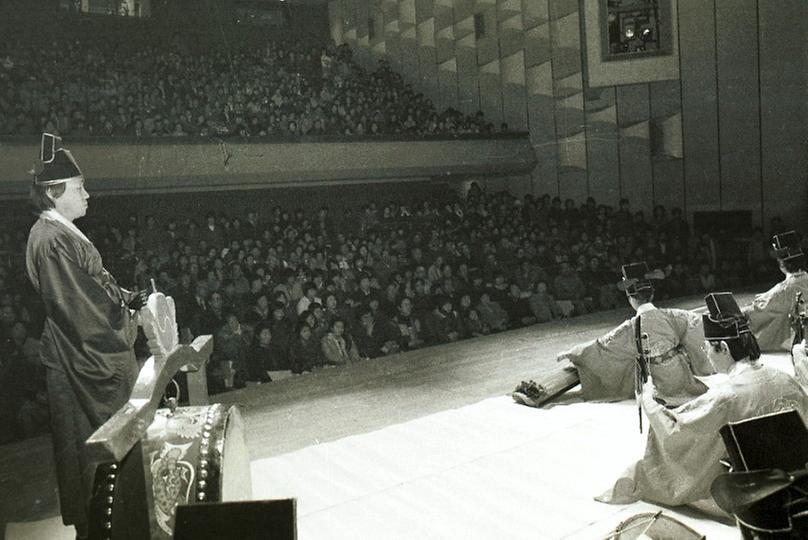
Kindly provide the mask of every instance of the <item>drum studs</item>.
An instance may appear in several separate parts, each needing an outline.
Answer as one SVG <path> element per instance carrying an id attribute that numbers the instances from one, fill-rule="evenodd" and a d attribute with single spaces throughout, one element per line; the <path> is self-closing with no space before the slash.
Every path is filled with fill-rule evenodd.
<path id="1" fill-rule="evenodd" d="M 200 501 L 204 501 L 206 497 L 204 492 L 200 492 L 198 493 L 197 494 L 197 499 Z"/>
<path id="2" fill-rule="evenodd" d="M 115 474 L 108 474 L 107 476 L 107 480 L 111 481 L 111 482 L 115 480 L 116 476 Z"/>
<path id="3" fill-rule="evenodd" d="M 202 459 L 200 462 L 200 467 L 204 469 L 205 467 L 206 469 L 208 465 L 208 461 L 206 459 Z"/>
<path id="4" fill-rule="evenodd" d="M 197 485 L 197 486 L 199 490 L 203 490 L 206 488 L 207 484 L 208 483 L 204 480 L 200 480 Z"/>
<path id="5" fill-rule="evenodd" d="M 207 447 L 203 447 L 200 449 L 200 453 L 204 456 L 207 456 L 209 452 L 209 450 Z"/>
<path id="6" fill-rule="evenodd" d="M 114 498 L 112 496 L 108 496 L 110 497 L 107 497 L 106 501 L 108 505 L 112 505 L 114 501 Z"/>
<path id="7" fill-rule="evenodd" d="M 108 530 L 111 530 L 112 526 L 112 523 L 108 521 L 104 523 L 104 528 Z"/>
<path id="8" fill-rule="evenodd" d="M 201 469 L 199 472 L 199 477 L 204 480 L 205 479 L 208 477 L 208 473 L 207 469 Z"/>
<path id="9" fill-rule="evenodd" d="M 210 432 L 206 430 L 207 431 L 204 431 L 202 435 L 203 439 L 207 439 L 210 438 Z"/>
<path id="10" fill-rule="evenodd" d="M 112 514 L 112 508 L 109 507 L 105 509 L 105 513 L 107 516 L 111 516 Z"/>
<path id="11" fill-rule="evenodd" d="M 109 469 L 113 471 L 117 470 L 117 464 L 114 463 L 109 465 Z"/>
<path id="12" fill-rule="evenodd" d="M 110 493 L 114 491 L 115 487 L 115 485 L 113 484 L 108 484 L 107 487 L 107 489 Z"/>

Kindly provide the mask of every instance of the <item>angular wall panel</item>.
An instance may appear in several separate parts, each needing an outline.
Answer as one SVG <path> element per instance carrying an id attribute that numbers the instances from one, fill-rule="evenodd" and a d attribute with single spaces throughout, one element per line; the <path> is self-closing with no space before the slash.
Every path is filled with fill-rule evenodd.
<path id="1" fill-rule="evenodd" d="M 718 77 L 719 151 L 721 166 L 721 205 L 723 210 L 747 210 L 760 211 L 760 141 L 757 46 L 757 0 L 716 0 L 717 72 Z"/>
<path id="2" fill-rule="evenodd" d="M 685 196 L 688 214 L 699 210 L 713 210 L 720 207 L 720 179 L 718 135 L 718 113 L 716 105 L 715 32 L 714 5 L 712 0 L 679 0 L 680 54 L 682 85 L 682 113 L 685 185 Z"/>

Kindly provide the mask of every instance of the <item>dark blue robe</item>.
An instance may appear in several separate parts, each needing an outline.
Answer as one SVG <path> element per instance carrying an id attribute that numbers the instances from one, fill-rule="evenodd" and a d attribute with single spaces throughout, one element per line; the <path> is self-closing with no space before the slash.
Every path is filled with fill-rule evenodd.
<path id="1" fill-rule="evenodd" d="M 43 300 L 46 316 L 41 342 L 41 358 L 46 369 L 61 510 L 64 523 L 76 525 L 80 532 L 87 522 L 86 512 L 95 465 L 86 458 L 84 446 L 87 437 L 128 400 L 138 372 L 138 365 L 132 348 L 136 334 L 136 325 L 126 305 L 133 294 L 118 286 L 114 279 L 103 267 L 101 258 L 95 247 L 59 222 L 42 217 L 33 225 L 28 239 L 26 261 L 29 278 Z"/>

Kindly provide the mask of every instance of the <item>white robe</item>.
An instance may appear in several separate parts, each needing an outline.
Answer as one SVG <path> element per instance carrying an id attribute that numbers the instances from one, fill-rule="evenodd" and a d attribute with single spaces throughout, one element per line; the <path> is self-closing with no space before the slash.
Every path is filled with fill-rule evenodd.
<path id="1" fill-rule="evenodd" d="M 666 360 L 652 363 L 649 367 L 659 395 L 670 404 L 681 404 L 705 392 L 708 388 L 693 375 L 704 376 L 726 371 L 730 366 L 713 366 L 703 349 L 703 333 L 701 316 L 689 311 L 678 309 L 658 309 L 649 302 L 639 307 L 636 315 L 601 338 L 575 347 L 563 355 L 570 360 L 577 370 L 581 381 L 583 397 L 588 400 L 618 400 L 634 398 L 634 373 L 637 351 L 634 325 L 638 315 L 641 319 L 641 331 L 649 336 L 646 345 L 652 358 L 667 354 Z"/>
<path id="2" fill-rule="evenodd" d="M 789 313 L 793 310 L 797 292 L 802 292 L 805 301 L 808 306 L 808 273 L 801 271 L 792 274 L 788 274 L 785 279 L 766 292 L 756 296 L 752 303 L 743 309 L 750 322 L 750 329 L 755 336 L 762 351 L 787 351 L 791 348 L 792 332 L 789 319 Z"/>
<path id="3" fill-rule="evenodd" d="M 650 423 L 648 438 L 644 457 L 625 471 L 610 490 L 601 495 L 597 500 L 615 504 L 625 504 L 641 500 L 673 506 L 697 502 L 710 497 L 710 488 L 714 479 L 725 470 L 718 461 L 728 455 L 718 430 L 725 424 L 766 414 L 792 409 L 796 410 L 804 420 L 808 418 L 808 395 L 795 378 L 775 368 L 764 366 L 756 362 L 741 361 L 732 367 L 726 380 L 709 389 L 706 393 L 675 409 L 666 409 L 653 399 L 653 386 L 649 383 L 643 390 L 642 404 Z"/>

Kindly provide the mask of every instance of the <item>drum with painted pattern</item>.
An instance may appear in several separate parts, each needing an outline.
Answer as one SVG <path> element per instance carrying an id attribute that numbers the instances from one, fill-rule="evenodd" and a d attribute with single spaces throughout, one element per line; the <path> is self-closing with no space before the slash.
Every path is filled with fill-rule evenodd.
<path id="1" fill-rule="evenodd" d="M 249 457 L 245 441 L 241 416 L 236 406 L 215 405 L 177 408 L 173 413 L 168 409 L 159 409 L 146 434 L 121 463 L 102 464 L 97 467 L 90 510 L 90 537 L 94 539 L 127 540 L 168 540 L 172 538 L 177 504 L 249 500 L 251 496 L 251 483 Z"/>

